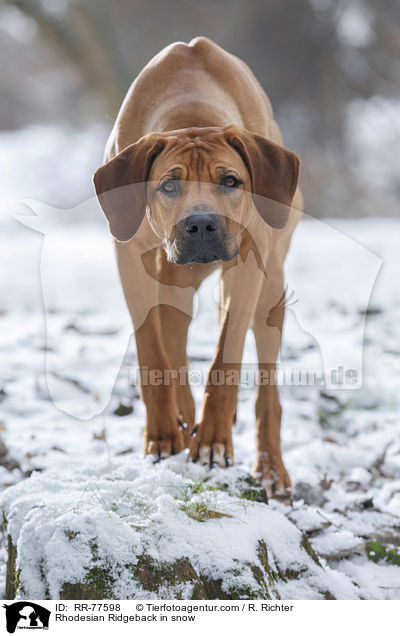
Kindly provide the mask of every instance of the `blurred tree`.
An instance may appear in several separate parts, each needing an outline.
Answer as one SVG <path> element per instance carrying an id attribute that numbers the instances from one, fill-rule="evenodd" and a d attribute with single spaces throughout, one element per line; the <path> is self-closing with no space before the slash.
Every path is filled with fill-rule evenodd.
<path id="1" fill-rule="evenodd" d="M 100 94 L 105 100 L 108 110 L 112 112 L 118 108 L 121 100 L 121 95 L 127 82 L 127 78 L 124 74 L 124 67 L 122 57 L 115 54 L 115 49 L 113 41 L 110 15 L 109 10 L 110 4 L 103 0 L 86 0 L 79 2 L 54 3 L 38 0 L 6 0 L 35 21 L 40 29 L 41 36 L 46 39 L 50 48 L 54 49 L 76 67 L 82 75 L 87 88 Z"/>

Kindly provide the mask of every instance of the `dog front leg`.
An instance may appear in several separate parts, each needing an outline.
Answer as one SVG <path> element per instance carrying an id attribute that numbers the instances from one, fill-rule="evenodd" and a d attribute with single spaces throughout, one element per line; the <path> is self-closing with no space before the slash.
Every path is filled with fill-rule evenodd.
<path id="1" fill-rule="evenodd" d="M 223 467 L 233 464 L 232 427 L 236 411 L 241 362 L 246 333 L 252 321 L 260 292 L 264 275 L 256 261 L 253 251 L 249 251 L 244 262 L 239 259 L 238 264 L 226 266 L 222 277 L 221 292 L 220 334 L 216 353 L 209 372 L 200 421 L 191 445 L 190 457 L 204 465 L 213 464 Z"/>
<path id="2" fill-rule="evenodd" d="M 272 269 L 269 279 L 264 282 L 259 303 L 254 317 L 253 326 L 259 361 L 260 379 L 256 404 L 257 448 L 257 454 L 253 469 L 252 474 L 264 487 L 269 497 L 281 499 L 286 503 L 290 501 L 291 487 L 291 481 L 283 461 L 281 451 L 281 418 L 282 412 L 276 380 L 276 363 L 279 353 L 285 310 L 285 296 L 282 271 L 279 266 Z"/>
<path id="3" fill-rule="evenodd" d="M 178 420 L 179 411 L 177 403 L 175 385 L 171 372 L 171 365 L 163 341 L 160 316 L 160 284 L 157 280 L 157 270 L 156 253 L 149 253 L 144 269 L 142 254 L 144 252 L 132 243 L 117 243 L 118 266 L 125 296 L 134 326 L 140 372 L 142 397 L 146 407 L 146 424 L 144 438 L 144 453 L 151 454 L 156 458 L 162 458 L 181 451 L 184 447 L 183 435 Z M 176 304 L 180 305 L 180 298 L 175 298 Z"/>
<path id="4" fill-rule="evenodd" d="M 164 458 L 183 450 L 184 446 L 183 434 L 179 424 L 179 412 L 174 375 L 162 341 L 160 325 L 160 307 L 154 307 L 150 311 L 145 323 L 135 331 L 138 360 L 140 369 L 142 398 L 146 406 L 146 425 L 144 437 L 144 452 L 160 458 Z"/>

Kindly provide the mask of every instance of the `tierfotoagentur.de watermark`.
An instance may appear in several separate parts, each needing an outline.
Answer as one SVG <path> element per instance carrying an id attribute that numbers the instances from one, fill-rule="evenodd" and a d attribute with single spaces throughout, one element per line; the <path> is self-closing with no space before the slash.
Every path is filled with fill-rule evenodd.
<path id="1" fill-rule="evenodd" d="M 147 367 L 130 366 L 129 371 L 130 383 L 134 386 L 140 385 L 145 386 L 167 386 L 172 384 L 198 386 L 202 386 L 207 383 L 216 386 L 238 386 L 242 388 L 251 388 L 268 385 L 283 386 L 324 386 L 327 378 L 321 369 L 304 369 L 289 367 L 274 369 L 259 369 L 254 365 L 244 365 L 243 369 L 221 369 L 209 371 L 186 366 L 176 369 L 151 369 Z M 346 369 L 342 366 L 330 370 L 330 383 L 331 387 L 351 388 L 358 383 L 358 374 L 356 369 Z"/>

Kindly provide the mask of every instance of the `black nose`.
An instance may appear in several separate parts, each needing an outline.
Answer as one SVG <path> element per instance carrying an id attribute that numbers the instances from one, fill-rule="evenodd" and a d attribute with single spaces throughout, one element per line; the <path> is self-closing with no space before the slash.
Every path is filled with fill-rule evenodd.
<path id="1" fill-rule="evenodd" d="M 189 237 L 194 241 L 206 240 L 212 237 L 218 229 L 218 222 L 216 216 L 212 214 L 194 214 L 187 217 L 184 223 L 185 230 Z"/>

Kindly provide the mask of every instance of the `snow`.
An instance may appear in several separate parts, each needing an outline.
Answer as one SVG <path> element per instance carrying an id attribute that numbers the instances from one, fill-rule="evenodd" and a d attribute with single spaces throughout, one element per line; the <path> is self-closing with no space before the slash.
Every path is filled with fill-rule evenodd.
<path id="1" fill-rule="evenodd" d="M 57 178 L 51 179 L 49 143 L 40 156 L 30 156 L 26 163 L 33 174 L 19 190 L 9 162 L 3 191 L 0 224 L 0 351 L 0 433 L 10 452 L 0 463 L 1 502 L 7 511 L 10 530 L 24 556 L 23 576 L 33 598 L 41 598 L 45 592 L 39 574 L 39 558 L 45 558 L 51 593 L 55 599 L 66 572 L 78 579 L 90 557 L 87 541 L 65 542 L 64 528 L 77 529 L 87 538 L 95 532 L 109 558 L 133 558 L 127 547 L 144 538 L 133 525 L 143 523 L 143 506 L 151 520 L 146 548 L 153 557 L 173 559 L 186 553 L 204 571 L 226 568 L 236 553 L 245 560 L 254 555 L 256 537 L 265 536 L 283 567 L 290 567 L 290 558 L 305 559 L 298 549 L 298 529 L 305 532 L 325 563 L 322 572 L 309 565 L 311 580 L 288 581 L 279 588 L 282 598 L 318 598 L 318 588 L 327 587 L 338 598 L 400 599 L 399 567 L 385 562 L 373 563 L 365 555 L 365 542 L 374 539 L 389 547 L 400 545 L 400 447 L 399 443 L 400 303 L 398 244 L 400 222 L 395 219 L 340 220 L 321 222 L 305 218 L 296 232 L 287 264 L 287 282 L 300 302 L 288 308 L 281 362 L 287 368 L 321 369 L 342 360 L 345 368 L 361 369 L 360 388 L 322 390 L 320 386 L 291 383 L 280 387 L 283 406 L 282 444 L 284 459 L 294 483 L 294 502 L 289 508 L 275 502 L 238 507 L 228 493 L 218 492 L 212 505 L 233 516 L 199 523 L 184 515 L 174 489 L 190 480 L 206 478 L 205 468 L 186 463 L 186 453 L 154 466 L 142 457 L 144 410 L 136 386 L 128 384 L 137 363 L 128 318 L 117 274 L 112 245 L 104 222 L 93 210 L 80 219 L 78 202 L 91 194 L 85 189 L 99 144 L 92 142 L 93 130 L 81 139 L 90 160 L 80 158 L 72 179 L 78 181 L 75 196 L 62 176 L 62 164 L 54 163 Z M 204 376 L 216 345 L 217 331 L 214 276 L 207 280 L 198 294 L 196 314 L 190 330 L 189 350 L 193 379 Z M 231 481 L 250 470 L 255 454 L 254 385 L 240 389 L 238 418 L 234 433 L 236 467 L 226 471 L 214 468 L 210 478 Z M 53 221 L 43 236 L 13 219 L 11 213 L 18 211 L 12 196 L 38 196 L 58 205 L 76 206 L 66 220 Z M 249 333 L 244 361 L 251 367 L 255 360 L 253 337 Z M 122 418 L 113 413 L 121 402 L 133 407 L 133 413 Z M 115 595 L 124 598 L 131 583 L 122 577 Z M 201 381 L 192 386 L 199 409 L 203 390 Z M 0 135 L 2 149 L 12 148 L 15 137 Z M 4 583 L 6 553 L 3 545 L 0 555 Z M 25 138 L 33 142 L 41 136 L 32 130 Z M 47 140 L 60 144 L 50 131 Z M 20 157 L 22 136 L 15 154 Z M 134 504 L 125 495 L 134 492 Z"/>
<path id="2" fill-rule="evenodd" d="M 230 492 L 216 489 L 222 477 L 232 484 L 244 472 L 237 468 L 228 469 L 226 474 L 214 469 L 211 475 L 205 468 L 188 463 L 182 455 L 157 465 L 140 458 L 104 458 L 83 467 L 75 461 L 67 470 L 50 469 L 41 474 L 35 472 L 30 479 L 4 491 L 2 503 L 8 522 L 8 530 L 18 549 L 21 586 L 28 598 L 59 598 L 63 583 L 83 580 L 93 561 L 91 544 L 95 538 L 97 552 L 116 575 L 112 594 L 118 598 L 158 597 L 141 588 L 133 579 L 129 566 L 136 563 L 139 555 L 146 554 L 157 562 L 172 562 L 186 557 L 202 576 L 214 579 L 223 578 L 227 591 L 232 575 L 228 573 L 249 562 L 257 562 L 257 542 L 264 540 L 276 565 L 283 570 L 305 570 L 296 589 L 308 597 L 321 598 L 323 586 L 339 598 L 357 598 L 356 590 L 348 578 L 327 568 L 321 569 L 300 546 L 301 533 L 282 513 L 262 503 L 255 503 L 234 497 L 234 488 Z M 194 505 L 198 502 L 228 517 L 211 519 L 204 523 L 189 517 L 184 508 L 185 502 Z M 240 577 L 235 576 L 235 583 L 254 585 L 252 577 L 245 573 Z M 278 588 L 285 598 L 292 598 L 291 586 L 281 582 Z M 204 482 L 206 490 L 200 494 L 191 494 L 191 488 Z"/>

